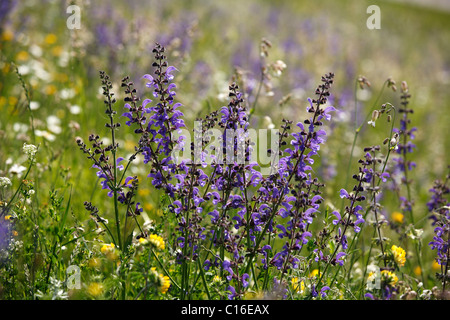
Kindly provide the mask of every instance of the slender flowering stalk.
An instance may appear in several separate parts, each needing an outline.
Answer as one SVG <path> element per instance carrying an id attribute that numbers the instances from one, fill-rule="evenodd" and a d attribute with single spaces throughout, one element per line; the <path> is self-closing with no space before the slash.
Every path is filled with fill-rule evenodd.
<path id="1" fill-rule="evenodd" d="M 375 123 L 380 114 L 375 108 L 377 106 L 380 99 L 386 87 L 391 88 L 394 92 L 397 90 L 395 81 L 389 77 L 384 83 L 372 107 L 367 114 L 364 121 L 358 126 L 357 119 L 357 91 L 358 85 L 362 91 L 365 87 L 369 88 L 371 85 L 365 76 L 361 76 L 355 80 L 354 98 L 355 118 L 355 130 L 354 137 L 347 166 L 347 170 L 345 184 L 346 188 L 350 177 L 350 170 L 352 162 L 354 150 L 355 148 L 357 139 L 364 125 L 368 124 L 375 127 Z M 372 120 L 367 121 L 370 116 Z M 342 206 L 341 212 L 343 208 Z"/>
<path id="2" fill-rule="evenodd" d="M 396 116 L 396 109 L 391 103 L 384 103 L 380 109 L 376 110 L 376 119 L 373 119 L 374 122 L 384 114 L 387 114 L 387 122 L 391 122 L 391 126 L 389 136 L 383 142 L 383 144 L 387 144 L 387 153 L 384 160 L 381 159 L 371 160 L 372 164 L 372 173 L 376 173 L 371 176 L 371 183 L 367 185 L 367 189 L 371 194 L 370 202 L 363 217 L 365 220 L 370 212 L 374 212 L 375 220 L 375 232 L 378 236 L 377 243 L 381 246 L 386 241 L 384 237 L 382 237 L 380 229 L 382 222 L 378 218 L 378 213 L 381 208 L 380 204 L 377 201 L 377 195 L 380 191 L 380 182 L 385 182 L 390 176 L 386 169 L 387 169 L 387 164 L 389 160 L 391 152 L 397 149 L 398 139 L 398 135 L 394 131 L 394 127 Z M 356 244 L 360 237 L 361 232 L 354 234 L 349 246 L 349 250 L 352 250 L 354 244 Z M 348 274 L 347 278 L 349 278 L 354 264 L 352 255 L 351 263 L 348 270 Z M 381 171 L 376 170 L 375 167 L 376 163 L 383 163 Z M 369 257 L 367 261 L 369 260 L 372 249 L 372 244 L 369 251 Z M 364 270 L 364 277 L 367 270 L 367 264 Z M 384 258 L 384 247 L 382 250 L 382 255 Z M 372 159 L 376 157 L 374 154 L 371 155 Z M 378 176 L 378 181 L 375 185 L 375 181 Z M 338 271 L 333 278 L 336 279 Z M 366 149 L 369 150 L 374 149 L 372 148 L 374 147 Z M 378 145 L 375 149 L 379 150 Z"/>
<path id="3" fill-rule="evenodd" d="M 386 221 L 380 220 L 380 216 L 381 206 L 377 201 L 377 195 L 380 191 L 380 187 L 376 183 L 377 179 L 385 182 L 389 175 L 388 173 L 382 173 L 378 172 L 376 167 L 378 163 L 382 163 L 382 159 L 377 157 L 376 151 L 377 153 L 380 149 L 380 146 L 375 146 L 370 148 L 367 148 L 363 151 L 370 152 L 366 156 L 367 161 L 369 165 L 372 164 L 372 167 L 368 169 L 370 174 L 371 178 L 369 182 L 367 182 L 371 185 L 367 187 L 367 191 L 371 193 L 371 203 L 368 209 L 374 214 L 375 218 L 375 228 L 377 232 L 378 236 L 377 244 L 379 245 L 381 249 L 383 262 L 385 267 L 387 263 L 386 260 L 386 252 L 385 243 L 386 239 L 382 236 L 381 231 L 381 226 Z"/>
<path id="4" fill-rule="evenodd" d="M 448 196 L 450 193 L 450 189 L 448 185 L 450 178 L 450 171 L 446 176 L 444 180 L 439 180 L 435 181 L 434 186 L 429 190 L 432 194 L 430 201 L 427 204 L 429 210 L 432 214 L 430 218 L 433 222 L 432 223 L 435 228 L 434 231 L 435 235 L 429 245 L 432 250 L 436 250 L 437 254 L 436 260 L 440 267 L 441 272 L 436 274 L 437 279 L 442 282 L 442 299 L 448 299 L 448 293 L 446 293 L 446 286 L 449 279 L 448 270 L 449 272 L 450 248 L 450 200 Z"/>
<path id="5" fill-rule="evenodd" d="M 121 250 L 125 249 L 124 244 L 128 236 L 121 231 L 122 225 L 119 211 L 119 204 L 126 207 L 125 213 L 125 217 L 137 215 L 142 209 L 132 200 L 136 194 L 137 185 L 138 181 L 136 176 L 129 176 L 124 179 L 127 170 L 130 162 L 134 160 L 140 151 L 140 148 L 130 157 L 129 162 L 126 167 L 120 163 L 125 159 L 117 156 L 118 144 L 116 141 L 116 132 L 120 126 L 120 122 L 115 122 L 114 117 L 117 113 L 112 107 L 117 102 L 112 91 L 112 84 L 109 77 L 105 72 L 101 71 L 100 76 L 102 82 L 103 94 L 105 98 L 104 102 L 106 107 L 104 112 L 108 115 L 109 121 L 105 126 L 111 130 L 111 144 L 106 146 L 98 135 L 91 134 L 88 139 L 91 146 L 89 149 L 80 137 L 76 141 L 81 151 L 86 154 L 88 159 L 93 162 L 92 167 L 97 169 L 97 176 L 100 180 L 103 189 L 108 191 L 107 195 L 113 199 L 116 236 L 113 237 L 109 229 L 107 229 L 113 241 Z M 106 221 L 95 213 L 94 217 L 98 222 L 102 222 L 106 226 Z M 87 210 L 92 212 L 91 208 L 95 208 L 91 203 L 88 203 Z M 135 205 L 134 212 L 131 211 L 131 205 Z M 96 208 L 94 212 L 99 212 Z M 118 172 L 123 171 L 121 175 Z"/>
<path id="6" fill-rule="evenodd" d="M 414 113 L 412 109 L 408 108 L 409 100 L 411 96 L 407 83 L 404 80 L 401 85 L 401 108 L 399 108 L 398 112 L 403 115 L 400 121 L 400 128 L 395 130 L 399 135 L 399 141 L 397 150 L 395 151 L 401 156 L 394 159 L 397 164 L 397 172 L 402 175 L 401 180 L 402 184 L 406 186 L 407 193 L 407 197 L 400 196 L 401 206 L 404 212 L 409 212 L 411 223 L 414 224 L 413 203 L 411 192 L 411 186 L 412 180 L 408 177 L 410 172 L 416 165 L 414 162 L 408 159 L 408 154 L 413 152 L 415 145 L 411 142 L 415 138 L 414 133 L 418 128 L 409 128 L 411 121 L 407 115 Z"/>
<path id="7" fill-rule="evenodd" d="M 321 281 L 326 274 L 330 265 L 337 265 L 341 266 L 345 263 L 343 258 L 347 255 L 346 250 L 348 250 L 348 242 L 346 233 L 349 227 L 352 227 L 355 233 L 359 233 L 365 220 L 360 212 L 364 208 L 358 203 L 362 203 L 366 198 L 364 194 L 365 188 L 364 186 L 370 182 L 373 176 L 369 168 L 372 163 L 372 158 L 370 154 L 366 153 L 364 158 L 358 161 L 360 165 L 358 174 L 353 175 L 353 179 L 357 181 L 353 188 L 353 192 L 349 193 L 346 189 L 340 189 L 340 197 L 351 202 L 345 209 L 343 216 L 337 211 L 332 212 L 336 219 L 332 222 L 337 228 L 337 234 L 335 237 L 336 246 L 330 255 L 326 255 L 320 250 L 316 248 L 316 260 L 325 263 L 325 266 L 317 282 L 317 286 L 321 285 Z M 364 150 L 367 152 L 371 148 Z M 332 235 L 333 231 L 328 234 Z"/>

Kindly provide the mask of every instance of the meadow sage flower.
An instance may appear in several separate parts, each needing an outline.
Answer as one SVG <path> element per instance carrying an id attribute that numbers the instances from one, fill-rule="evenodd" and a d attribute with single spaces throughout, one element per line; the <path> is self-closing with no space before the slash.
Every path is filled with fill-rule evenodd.
<path id="1" fill-rule="evenodd" d="M 450 235 L 450 203 L 448 195 L 450 192 L 449 186 L 447 185 L 450 180 L 450 174 L 449 172 L 443 180 L 436 180 L 433 187 L 429 190 L 432 194 L 431 198 L 427 204 L 429 210 L 432 214 L 430 218 L 434 227 L 434 235 L 433 240 L 429 242 L 430 249 L 438 251 L 435 261 L 440 266 L 438 275 L 441 279 L 445 279 L 446 276 L 444 271 L 448 269 L 449 261 Z"/>

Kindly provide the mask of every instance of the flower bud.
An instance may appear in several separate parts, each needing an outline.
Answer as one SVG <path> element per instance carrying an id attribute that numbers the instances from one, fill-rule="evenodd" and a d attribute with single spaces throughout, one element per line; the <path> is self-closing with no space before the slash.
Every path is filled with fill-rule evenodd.
<path id="1" fill-rule="evenodd" d="M 370 121 L 368 121 L 368 124 L 373 126 L 374 128 L 375 126 L 375 122 L 378 118 L 379 116 L 379 112 L 378 110 L 374 110 L 372 113 L 372 116 Z"/>
<path id="2" fill-rule="evenodd" d="M 402 81 L 401 85 L 402 91 L 403 92 L 408 92 L 408 86 L 406 81 Z"/>

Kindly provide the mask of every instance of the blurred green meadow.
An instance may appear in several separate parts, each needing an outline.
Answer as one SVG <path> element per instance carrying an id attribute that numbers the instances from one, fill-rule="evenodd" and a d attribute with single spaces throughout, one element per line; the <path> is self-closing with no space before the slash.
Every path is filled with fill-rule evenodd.
<path id="1" fill-rule="evenodd" d="M 84 270 L 94 265 L 103 245 L 110 242 L 105 233 L 97 234 L 95 222 L 82 203 L 90 200 L 109 219 L 113 220 L 113 208 L 91 165 L 75 143 L 78 137 L 86 141 L 91 133 L 109 137 L 99 74 L 100 69 L 110 75 L 117 101 L 115 107 L 119 115 L 125 112 L 120 84 L 123 77 L 130 76 L 143 100 L 151 94 L 141 76 L 151 72 L 153 60 L 152 49 L 156 42 L 165 46 L 169 64 L 176 67 L 177 101 L 181 102 L 187 127 L 192 128 L 194 120 L 226 105 L 229 84 L 236 80 L 243 89 L 248 106 L 253 108 L 251 127 L 280 127 L 282 118 L 299 121 L 307 116 L 306 108 L 323 74 L 334 71 L 335 78 L 329 103 L 338 109 L 327 129 L 328 135 L 313 170 L 325 185 L 323 197 L 329 207 L 341 207 L 339 190 L 343 188 L 356 125 L 364 122 L 372 109 L 388 102 L 395 106 L 400 106 L 400 83 L 406 81 L 410 91 L 411 126 L 417 127 L 414 150 L 408 157 L 417 164 L 408 177 L 412 180 L 411 196 L 414 201 L 414 226 L 406 216 L 395 219 L 391 214 L 402 211 L 397 195 L 391 190 L 385 191 L 382 212 L 389 223 L 382 228 L 387 238 L 407 251 L 407 262 L 401 279 L 430 289 L 441 284 L 434 276 L 438 269 L 434 261 L 436 254 L 427 244 L 434 236 L 427 205 L 434 180 L 444 177 L 448 171 L 450 142 L 448 127 L 450 120 L 450 9 L 393 1 L 376 1 L 381 10 L 381 29 L 367 29 L 366 22 L 370 15 L 365 11 L 372 1 L 235 1 L 35 1 L 0 1 L 0 177 L 8 177 L 13 185 L 0 191 L 0 200 L 4 207 L 19 187 L 14 239 L 18 243 L 13 263 L 3 256 L 2 262 L 11 266 L 0 269 L 0 299 L 55 298 L 55 294 L 38 287 L 50 278 L 64 281 L 68 265 L 79 265 Z M 168 206 L 160 201 L 162 193 L 152 188 L 147 176 L 149 172 L 141 159 L 130 168 L 131 174 L 138 176 L 140 183 L 136 200 L 143 205 L 142 222 L 156 221 L 160 234 L 164 234 L 164 210 Z M 364 126 L 356 143 L 350 172 L 356 172 L 365 146 L 383 145 L 383 140 L 389 136 L 390 123 L 378 121 L 376 127 Z M 125 125 L 126 118 L 118 120 L 122 123 L 118 140 L 121 157 L 128 158 L 133 152 L 138 139 Z M 283 61 L 287 68 L 259 87 L 262 64 Z M 28 169 L 27 157 L 22 150 L 24 143 L 39 146 L 35 166 L 31 169 L 24 187 L 22 180 Z M 101 297 L 102 286 L 88 285 L 83 292 L 71 291 L 64 298 L 79 299 Z M 71 4 L 79 5 L 81 16 L 80 29 L 69 29 L 66 23 L 71 14 L 65 10 Z M 106 288 L 119 280 L 89 273 L 82 283 L 105 283 Z M 421 231 L 419 251 L 410 243 L 414 229 Z M 368 250 L 372 233 L 362 235 L 360 251 Z M 271 42 L 267 57 L 261 57 L 261 39 Z M 370 82 L 370 87 L 360 88 L 356 80 L 363 75 Z M 396 81 L 397 92 L 384 86 L 388 77 Z M 352 277 L 362 277 L 356 267 Z M 354 299 L 352 295 L 345 293 L 343 298 Z M 35 190 L 30 194 L 23 192 L 26 188 Z"/>

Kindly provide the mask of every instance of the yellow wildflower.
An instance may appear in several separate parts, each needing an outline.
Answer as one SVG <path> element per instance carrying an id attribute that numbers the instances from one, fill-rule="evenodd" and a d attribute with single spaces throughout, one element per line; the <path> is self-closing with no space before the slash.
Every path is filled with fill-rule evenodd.
<path id="1" fill-rule="evenodd" d="M 441 266 L 439 264 L 435 259 L 432 264 L 432 269 L 435 271 L 441 270 Z"/>
<path id="2" fill-rule="evenodd" d="M 387 270 L 382 270 L 380 274 L 381 278 L 382 281 L 391 286 L 393 286 L 397 284 L 398 280 L 398 278 L 395 273 L 392 272 Z M 372 271 L 368 274 L 367 281 L 369 283 L 373 283 L 376 281 L 377 277 L 377 273 Z"/>
<path id="3" fill-rule="evenodd" d="M 111 244 L 104 244 L 101 249 L 101 251 L 103 254 L 107 254 L 105 253 L 109 252 L 115 248 L 115 246 L 112 242 Z"/>
<path id="4" fill-rule="evenodd" d="M 401 224 L 403 223 L 404 215 L 402 213 L 398 212 L 393 212 L 391 215 L 391 217 L 393 221 Z"/>
<path id="5" fill-rule="evenodd" d="M 118 254 L 114 244 L 112 243 L 110 244 L 104 244 L 101 249 L 101 252 L 106 255 L 107 259 L 114 261 L 118 259 Z"/>
<path id="6" fill-rule="evenodd" d="M 150 189 L 146 188 L 142 188 L 144 189 L 139 189 L 138 192 L 139 195 L 144 197 L 149 195 L 150 193 Z"/>
<path id="7" fill-rule="evenodd" d="M 54 56 L 58 57 L 62 54 L 63 50 L 64 49 L 60 46 L 56 46 L 54 47 L 53 47 L 51 51 Z"/>
<path id="8" fill-rule="evenodd" d="M 57 38 L 55 34 L 48 34 L 45 38 L 45 42 L 50 45 L 55 43 L 57 40 Z"/>
<path id="9" fill-rule="evenodd" d="M 318 269 L 314 269 L 310 274 L 310 276 L 308 277 L 313 278 L 319 275 L 319 271 Z"/>
<path id="10" fill-rule="evenodd" d="M 406 261 L 406 253 L 404 249 L 395 245 L 394 244 L 391 248 L 392 254 L 393 252 L 394 259 L 398 266 L 403 267 Z"/>
<path id="11" fill-rule="evenodd" d="M 296 293 L 303 294 L 305 289 L 305 286 L 304 281 L 301 281 L 299 284 L 299 279 L 297 277 L 293 277 L 295 278 L 292 278 L 291 282 L 293 289 Z"/>
<path id="12" fill-rule="evenodd" d="M 2 34 L 1 39 L 4 41 L 11 41 L 14 37 L 14 35 L 12 31 L 10 30 L 5 30 Z"/>
<path id="13" fill-rule="evenodd" d="M 139 244 L 144 245 L 146 245 L 150 242 L 144 237 L 140 237 L 139 240 Z"/>
<path id="14" fill-rule="evenodd" d="M 99 258 L 93 257 L 95 258 L 91 258 L 88 263 L 88 266 L 94 268 L 100 267 L 101 263 L 101 260 Z"/>
<path id="15" fill-rule="evenodd" d="M 57 89 L 55 85 L 51 84 L 49 85 L 47 85 L 44 90 L 47 95 L 54 95 L 57 91 Z"/>
<path id="16" fill-rule="evenodd" d="M 154 208 L 152 204 L 148 203 L 146 203 L 144 204 L 144 208 L 146 211 L 150 211 L 154 209 L 152 208 Z"/>
<path id="17" fill-rule="evenodd" d="M 155 267 L 152 267 L 151 270 L 154 274 L 156 278 L 156 283 L 158 287 L 158 290 L 163 294 L 165 294 L 168 290 L 170 286 L 170 279 L 168 276 L 164 276 L 161 274 L 160 274 L 157 272 Z"/>
<path id="18" fill-rule="evenodd" d="M 165 276 L 163 276 L 162 279 L 162 284 L 160 288 L 161 293 L 165 294 L 168 290 L 170 286 L 170 281 L 169 277 Z"/>
<path id="19" fill-rule="evenodd" d="M 12 215 L 7 215 L 3 218 L 6 220 L 10 220 L 12 217 Z"/>
<path id="20" fill-rule="evenodd" d="M 392 272 L 387 270 L 383 270 L 382 272 L 381 270 L 381 275 L 388 284 L 392 286 L 396 285 L 398 281 L 398 277 Z"/>
<path id="21" fill-rule="evenodd" d="M 163 238 L 157 235 L 153 234 L 149 236 L 149 241 L 156 249 L 160 250 L 164 250 L 165 248 L 165 244 Z"/>
<path id="22" fill-rule="evenodd" d="M 103 292 L 104 288 L 102 284 L 97 282 L 93 282 L 88 286 L 87 291 L 89 294 L 95 297 L 96 297 L 100 296 Z"/>
<path id="23" fill-rule="evenodd" d="M 422 270 L 420 266 L 416 266 L 418 267 L 414 268 L 414 273 L 416 276 L 420 276 L 422 274 Z"/>
<path id="24" fill-rule="evenodd" d="M 212 283 L 220 283 L 222 279 L 221 278 L 220 276 L 216 275 L 215 275 L 212 281 L 214 282 Z"/>
<path id="25" fill-rule="evenodd" d="M 29 57 L 29 56 L 28 52 L 24 51 L 20 51 L 16 56 L 16 60 L 20 61 L 24 61 L 28 59 Z"/>

